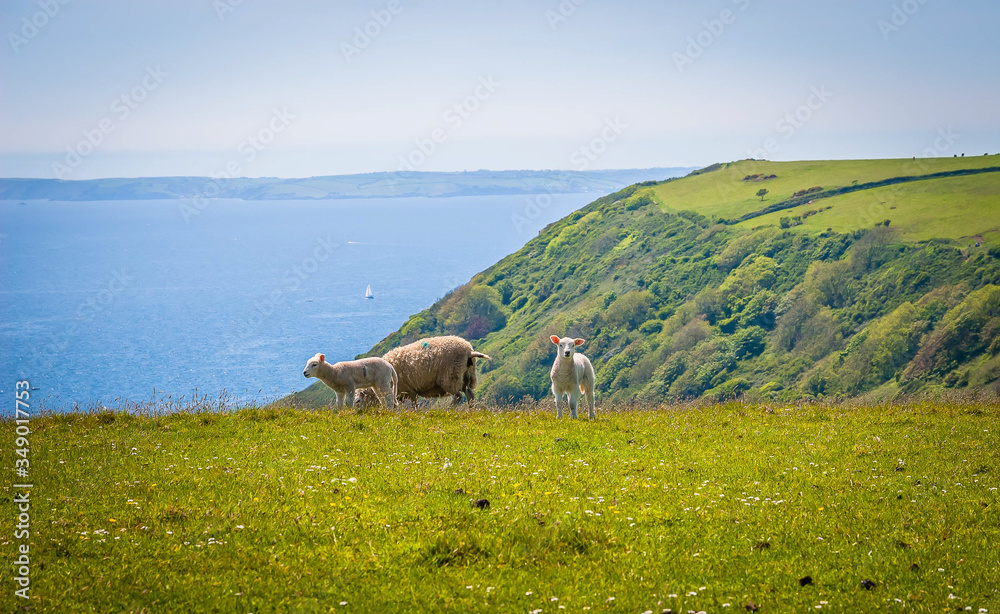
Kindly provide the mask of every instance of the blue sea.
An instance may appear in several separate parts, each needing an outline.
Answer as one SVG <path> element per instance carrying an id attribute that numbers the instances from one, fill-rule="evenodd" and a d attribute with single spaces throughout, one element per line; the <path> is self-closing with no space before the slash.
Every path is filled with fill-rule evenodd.
<path id="1" fill-rule="evenodd" d="M 271 400 L 308 386 L 301 369 L 310 356 L 323 351 L 331 361 L 354 358 L 400 327 L 407 319 L 493 263 L 520 248 L 544 227 L 602 195 L 584 194 L 296 201 L 213 200 L 193 214 L 186 200 L 94 202 L 0 201 L 0 359 L 2 415 L 12 415 L 15 380 L 29 379 L 33 398 L 52 410 L 164 399 L 183 402 L 196 395 L 217 398 L 225 391 L 233 403 Z M 369 284 L 375 298 L 363 297 Z"/>

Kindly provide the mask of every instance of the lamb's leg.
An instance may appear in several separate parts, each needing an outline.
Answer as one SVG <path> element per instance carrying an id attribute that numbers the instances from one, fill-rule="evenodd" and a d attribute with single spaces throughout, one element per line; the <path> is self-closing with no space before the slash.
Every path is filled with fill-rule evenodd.
<path id="1" fill-rule="evenodd" d="M 345 403 L 348 408 L 353 408 L 355 393 L 355 388 L 348 388 L 345 394 Z"/>
<path id="2" fill-rule="evenodd" d="M 557 412 L 557 419 L 561 419 L 563 415 L 562 402 L 563 404 L 562 394 L 558 393 L 560 392 L 553 391 L 555 396 L 555 400 Z"/>
<path id="3" fill-rule="evenodd" d="M 579 391 L 572 391 L 569 396 L 569 402 L 571 414 L 572 419 L 578 419 L 577 409 L 579 397 Z"/>
<path id="4" fill-rule="evenodd" d="M 592 419 L 596 419 L 595 408 L 595 399 L 593 386 L 587 390 L 587 398 L 589 405 L 590 410 L 589 417 Z"/>
<path id="5" fill-rule="evenodd" d="M 388 409 L 393 409 L 395 406 L 395 400 L 393 392 L 393 388 L 391 382 L 389 382 L 382 387 L 380 391 L 383 397 L 382 400 L 384 406 Z"/>

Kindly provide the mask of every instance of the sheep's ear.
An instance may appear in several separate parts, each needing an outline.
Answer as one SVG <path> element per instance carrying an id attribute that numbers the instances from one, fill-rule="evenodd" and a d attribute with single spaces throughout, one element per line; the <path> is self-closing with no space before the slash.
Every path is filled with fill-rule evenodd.
<path id="1" fill-rule="evenodd" d="M 579 346 L 586 342 L 584 341 L 586 340 L 579 338 L 578 338 L 574 340 L 574 344 L 575 346 Z"/>
<path id="2" fill-rule="evenodd" d="M 325 354 L 319 354 L 318 359 L 321 363 L 325 361 Z"/>
<path id="3" fill-rule="evenodd" d="M 557 336 L 554 335 L 550 336 L 550 338 L 551 342 L 558 345 L 560 340 L 561 339 Z"/>

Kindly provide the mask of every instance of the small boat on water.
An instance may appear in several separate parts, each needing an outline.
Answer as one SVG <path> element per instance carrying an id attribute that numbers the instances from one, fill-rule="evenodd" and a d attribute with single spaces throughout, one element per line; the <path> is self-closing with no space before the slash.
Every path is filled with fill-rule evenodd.
<path id="1" fill-rule="evenodd" d="M 373 299 L 374 297 L 370 284 L 368 284 L 365 293 L 365 298 L 368 299 Z"/>

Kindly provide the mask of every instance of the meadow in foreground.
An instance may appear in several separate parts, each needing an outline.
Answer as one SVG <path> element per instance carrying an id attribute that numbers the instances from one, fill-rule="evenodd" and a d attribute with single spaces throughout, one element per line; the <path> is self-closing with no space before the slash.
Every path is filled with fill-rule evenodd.
<path id="1" fill-rule="evenodd" d="M 823 611 L 1000 611 L 1000 492 L 1000 408 L 994 403 L 948 404 L 924 403 L 877 406 L 761 406 L 737 404 L 676 408 L 598 408 L 598 420 L 556 421 L 550 408 L 529 407 L 356 413 L 265 408 L 216 413 L 46 415 L 32 420 L 34 596 L 30 604 L 34 612 L 189 611 L 253 612 L 486 611 L 556 612 Z M 6 445 L 1 466 L 12 476 L 14 457 Z M 6 581 L 5 603 L 22 608 Z"/>

